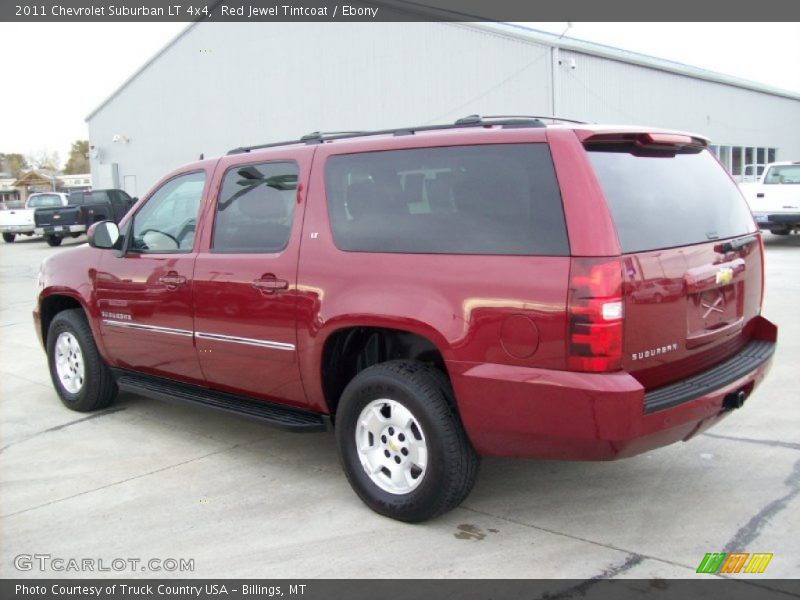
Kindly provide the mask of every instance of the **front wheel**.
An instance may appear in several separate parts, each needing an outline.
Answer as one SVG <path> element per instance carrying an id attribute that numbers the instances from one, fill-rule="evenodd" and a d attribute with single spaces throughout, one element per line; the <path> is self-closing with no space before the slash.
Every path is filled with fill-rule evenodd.
<path id="1" fill-rule="evenodd" d="M 48 235 L 45 239 L 48 245 L 52 247 L 56 247 L 61 245 L 63 238 L 56 236 L 52 235 Z"/>
<path id="2" fill-rule="evenodd" d="M 367 505 L 380 514 L 406 522 L 420 522 L 449 511 L 463 501 L 472 489 L 477 475 L 479 460 L 464 431 L 455 408 L 449 383 L 443 375 L 433 367 L 419 362 L 400 360 L 375 365 L 359 373 L 344 390 L 336 416 L 336 435 L 344 470 L 352 487 Z"/>
<path id="3" fill-rule="evenodd" d="M 71 309 L 57 313 L 50 325 L 47 337 L 47 352 L 50 374 L 55 388 L 63 404 L 74 411 L 86 412 L 104 408 L 112 402 L 117 393 L 117 386 L 110 371 L 99 354 L 90 328 L 82 309 Z"/>
<path id="4" fill-rule="evenodd" d="M 3 233 L 2 235 L 4 242 L 9 243 L 13 243 L 16 237 L 14 233 Z"/>

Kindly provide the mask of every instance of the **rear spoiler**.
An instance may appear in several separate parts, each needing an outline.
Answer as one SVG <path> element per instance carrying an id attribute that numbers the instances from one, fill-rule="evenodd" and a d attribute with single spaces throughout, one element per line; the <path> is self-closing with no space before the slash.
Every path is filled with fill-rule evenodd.
<path id="1" fill-rule="evenodd" d="M 591 135 L 582 140 L 585 145 L 593 145 L 632 144 L 643 149 L 680 151 L 684 149 L 691 150 L 700 150 L 708 147 L 708 139 L 688 134 L 678 133 L 642 132 L 624 132 L 622 133 L 603 133 Z"/>

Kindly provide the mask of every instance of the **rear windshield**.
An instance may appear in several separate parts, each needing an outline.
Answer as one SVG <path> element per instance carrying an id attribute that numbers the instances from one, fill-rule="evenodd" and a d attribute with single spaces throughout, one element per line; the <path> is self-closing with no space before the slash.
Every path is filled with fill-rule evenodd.
<path id="1" fill-rule="evenodd" d="M 373 152 L 331 156 L 326 164 L 326 192 L 335 244 L 342 250 L 376 252 L 518 255 L 568 255 L 568 246 L 561 200 L 548 147 L 541 143 L 463 146 Z"/>
<path id="2" fill-rule="evenodd" d="M 587 150 L 614 219 L 622 251 L 626 253 L 689 245 L 731 237 L 755 231 L 754 222 L 747 205 L 737 187 L 709 152 L 680 153 L 672 156 L 635 155 L 618 146 L 587 146 Z"/>
<path id="3" fill-rule="evenodd" d="M 42 195 L 31 196 L 28 202 L 28 208 L 41 208 L 58 207 L 62 206 L 62 201 L 61 196 L 54 194 L 40 194 Z"/>
<path id="4" fill-rule="evenodd" d="M 800 184 L 800 164 L 794 164 L 790 165 L 784 165 L 772 167 L 770 168 L 764 181 L 765 184 Z"/>
<path id="5" fill-rule="evenodd" d="M 108 191 L 94 191 L 92 192 L 79 192 L 71 193 L 68 201 L 70 205 L 83 205 L 105 203 L 109 202 Z"/>

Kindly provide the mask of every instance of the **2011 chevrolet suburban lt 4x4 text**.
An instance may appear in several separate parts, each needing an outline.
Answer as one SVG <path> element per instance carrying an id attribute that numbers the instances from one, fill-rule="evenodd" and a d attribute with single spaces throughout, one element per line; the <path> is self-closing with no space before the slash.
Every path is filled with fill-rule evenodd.
<path id="1" fill-rule="evenodd" d="M 580 124 L 545 125 L 535 118 L 472 118 L 450 125 L 348 135 L 312 134 L 296 142 L 235 149 L 225 157 L 192 163 L 168 175 L 116 225 L 98 222 L 89 232 L 89 244 L 50 256 L 41 267 L 35 323 L 47 353 L 54 386 L 66 407 L 85 412 L 107 406 L 121 389 L 235 412 L 295 431 L 320 431 L 334 426 L 345 474 L 362 500 L 377 512 L 405 521 L 421 521 L 456 507 L 473 487 L 481 455 L 600 461 L 626 457 L 696 435 L 741 406 L 768 371 L 777 338 L 776 327 L 760 315 L 763 289 L 763 248 L 760 234 L 736 185 L 697 136 L 665 131 Z"/>

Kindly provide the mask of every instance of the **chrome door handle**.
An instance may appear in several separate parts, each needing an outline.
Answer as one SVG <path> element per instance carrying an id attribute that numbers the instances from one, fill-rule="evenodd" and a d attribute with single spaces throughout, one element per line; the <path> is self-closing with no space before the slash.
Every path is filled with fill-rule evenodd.
<path id="1" fill-rule="evenodd" d="M 186 277 L 172 273 L 164 276 L 159 277 L 158 281 L 165 286 L 170 289 L 174 289 L 185 284 L 187 280 Z"/>
<path id="2" fill-rule="evenodd" d="M 288 281 L 271 277 L 267 278 L 263 278 L 252 281 L 252 286 L 256 289 L 265 294 L 272 294 L 279 290 L 283 290 L 288 289 Z"/>

